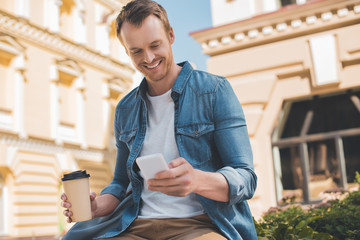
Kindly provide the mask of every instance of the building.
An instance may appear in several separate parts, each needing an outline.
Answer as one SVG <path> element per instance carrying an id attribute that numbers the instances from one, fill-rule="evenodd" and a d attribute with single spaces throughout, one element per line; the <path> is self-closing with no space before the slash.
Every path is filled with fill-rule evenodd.
<path id="1" fill-rule="evenodd" d="M 211 0 L 213 23 L 214 27 L 192 33 L 193 38 L 201 44 L 203 52 L 210 56 L 207 63 L 209 72 L 225 76 L 231 83 L 243 107 L 247 120 L 249 133 L 254 155 L 255 170 L 258 176 L 258 186 L 255 196 L 249 203 L 255 217 L 259 217 L 270 207 L 281 203 L 281 199 L 294 197 L 295 201 L 307 204 L 320 200 L 320 193 L 327 189 L 339 187 L 350 189 L 354 181 L 355 172 L 360 170 L 360 2 L 356 0 L 322 0 L 302 1 L 222 0 Z"/>
<path id="2" fill-rule="evenodd" d="M 86 168 L 91 175 L 90 182 L 91 191 L 98 192 L 111 181 L 115 162 L 115 147 L 113 133 L 113 118 L 115 105 L 119 100 L 132 86 L 132 81 L 135 71 L 130 65 L 130 61 L 116 38 L 114 20 L 122 6 L 129 1 L 121 0 L 2 0 L 0 7 L 0 239 L 53 239 L 69 227 L 62 215 L 59 196 L 62 191 L 61 178 L 65 172 Z"/>

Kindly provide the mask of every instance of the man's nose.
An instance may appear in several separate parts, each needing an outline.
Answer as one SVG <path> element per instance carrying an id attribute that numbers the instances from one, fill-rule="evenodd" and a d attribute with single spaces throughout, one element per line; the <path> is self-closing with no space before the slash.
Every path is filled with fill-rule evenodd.
<path id="1" fill-rule="evenodd" d="M 154 61 L 155 55 L 152 51 L 148 50 L 144 52 L 144 59 L 146 63 L 152 63 L 153 59 Z"/>

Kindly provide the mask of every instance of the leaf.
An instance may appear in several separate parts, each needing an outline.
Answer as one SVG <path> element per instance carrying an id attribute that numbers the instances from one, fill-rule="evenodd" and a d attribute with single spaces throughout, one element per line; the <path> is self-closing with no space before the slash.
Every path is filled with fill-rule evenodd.
<path id="1" fill-rule="evenodd" d="M 304 228 L 307 224 L 305 220 L 300 221 L 296 226 L 295 229 L 299 231 L 300 230 Z"/>
<path id="2" fill-rule="evenodd" d="M 311 238 L 313 235 L 314 231 L 311 227 L 307 226 L 305 227 L 303 228 L 305 229 L 303 229 L 298 233 L 299 237 L 307 238 Z"/>
<path id="3" fill-rule="evenodd" d="M 315 239 L 328 240 L 334 239 L 334 237 L 328 233 L 318 233 L 314 234 L 314 237 Z"/>
<path id="4" fill-rule="evenodd" d="M 280 223 L 278 226 L 278 228 L 274 231 L 274 235 L 275 239 L 281 240 L 286 238 L 283 237 L 285 236 L 288 229 L 288 225 Z"/>
<path id="5" fill-rule="evenodd" d="M 258 240 L 272 240 L 266 237 L 258 237 Z"/>

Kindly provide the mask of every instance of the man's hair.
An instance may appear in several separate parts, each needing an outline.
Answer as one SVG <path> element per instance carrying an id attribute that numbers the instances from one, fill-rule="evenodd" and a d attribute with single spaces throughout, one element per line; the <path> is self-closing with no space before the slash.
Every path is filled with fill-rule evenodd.
<path id="1" fill-rule="evenodd" d="M 163 24 L 166 33 L 170 32 L 170 24 L 165 9 L 161 5 L 154 1 L 150 0 L 133 0 L 123 7 L 116 20 L 116 32 L 119 39 L 122 42 L 120 35 L 121 28 L 124 22 L 127 22 L 136 27 L 140 27 L 145 19 L 152 14 L 153 15 L 160 19 Z"/>

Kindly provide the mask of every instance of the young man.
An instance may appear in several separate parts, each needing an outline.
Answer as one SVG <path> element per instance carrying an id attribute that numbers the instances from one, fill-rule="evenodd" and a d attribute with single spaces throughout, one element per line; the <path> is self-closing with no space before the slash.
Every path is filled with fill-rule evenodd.
<path id="1" fill-rule="evenodd" d="M 257 239 L 252 216 L 246 201 L 253 196 L 256 186 L 256 176 L 253 169 L 252 154 L 243 111 L 229 83 L 225 78 L 194 70 L 187 61 L 178 65 L 174 62 L 171 46 L 175 39 L 174 32 L 169 23 L 165 10 L 156 2 L 149 0 L 136 0 L 127 4 L 122 10 L 117 19 L 117 35 L 134 65 L 145 77 L 140 85 L 121 100 L 116 109 L 114 125 L 117 149 L 116 166 L 113 181 L 104 189 L 99 197 L 91 194 L 93 220 L 75 225 L 63 239 L 90 239 L 86 233 L 98 231 L 98 239 L 108 238 L 115 239 Z M 168 163 L 169 169 L 158 173 L 154 178 L 145 182 L 135 161 L 139 157 L 154 153 L 162 153 Z M 71 205 L 62 194 L 62 206 L 68 209 Z M 65 210 L 64 214 L 71 223 L 72 212 Z M 130 187 L 132 191 L 128 197 L 126 193 Z"/>

